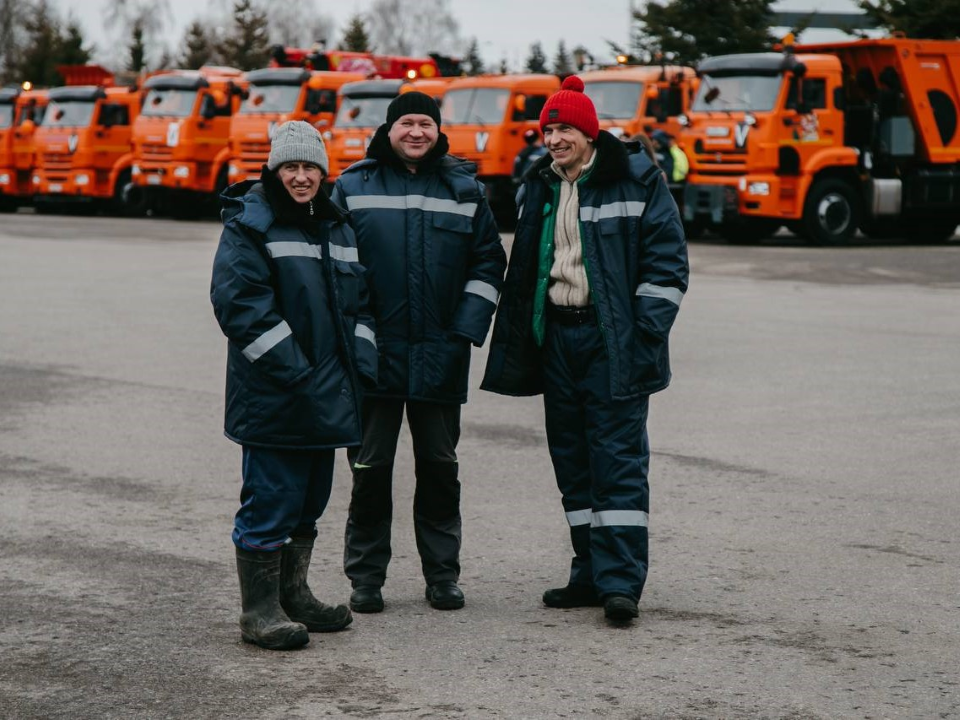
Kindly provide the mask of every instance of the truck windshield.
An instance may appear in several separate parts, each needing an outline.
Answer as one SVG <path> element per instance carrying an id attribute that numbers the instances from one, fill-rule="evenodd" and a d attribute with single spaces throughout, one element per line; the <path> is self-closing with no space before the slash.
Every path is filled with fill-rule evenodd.
<path id="1" fill-rule="evenodd" d="M 197 95 L 197 90 L 151 88 L 144 101 L 141 114 L 146 116 L 161 117 L 189 117 L 194 107 Z"/>
<path id="2" fill-rule="evenodd" d="M 355 127 L 370 128 L 377 127 L 385 121 L 388 106 L 394 97 L 356 97 L 344 96 L 334 123 L 335 127 Z"/>
<path id="3" fill-rule="evenodd" d="M 11 126 L 13 119 L 14 106 L 8 103 L 0 104 L 0 128 L 7 128 Z"/>
<path id="4" fill-rule="evenodd" d="M 760 112 L 773 110 L 784 78 L 779 74 L 725 74 L 717 76 L 704 76 L 691 109 L 695 112 L 706 112 L 749 111 Z"/>
<path id="5" fill-rule="evenodd" d="M 452 125 L 480 124 L 478 125 L 497 124 L 504 120 L 509 99 L 510 91 L 506 89 L 484 88 L 469 88 L 447 92 L 444 96 L 442 106 L 442 123 Z"/>
<path id="6" fill-rule="evenodd" d="M 250 86 L 249 95 L 243 102 L 239 111 L 240 115 L 249 114 L 288 113 L 294 110 L 301 91 L 300 85 L 258 85 Z"/>
<path id="7" fill-rule="evenodd" d="M 585 94 L 592 100 L 600 119 L 630 119 L 636 116 L 644 86 L 642 82 L 607 81 L 585 82 Z"/>
<path id="8" fill-rule="evenodd" d="M 95 101 L 81 101 L 69 100 L 59 101 L 51 100 L 44 115 L 42 126 L 47 127 L 85 127 L 89 125 L 94 111 Z"/>

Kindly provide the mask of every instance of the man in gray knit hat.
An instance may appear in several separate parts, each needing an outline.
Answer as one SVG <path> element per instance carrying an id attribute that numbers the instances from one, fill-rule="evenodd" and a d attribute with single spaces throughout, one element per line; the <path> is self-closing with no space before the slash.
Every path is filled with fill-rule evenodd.
<path id="1" fill-rule="evenodd" d="M 303 122 L 288 122 L 278 128 L 260 180 L 231 185 L 222 196 L 223 230 L 214 263 L 211 292 L 215 315 L 228 341 L 225 435 L 242 446 L 242 488 L 233 533 L 243 610 L 239 623 L 243 640 L 270 649 L 290 649 L 307 643 L 309 633 L 343 630 L 353 618 L 345 605 L 331 606 L 317 600 L 305 582 L 320 519 L 331 493 L 335 448 L 359 445 L 361 438 L 360 409 L 361 383 L 372 385 L 376 382 L 377 352 L 373 321 L 367 310 L 363 267 L 359 264 L 355 238 L 344 214 L 319 189 L 329 164 L 322 140 L 315 128 Z"/>

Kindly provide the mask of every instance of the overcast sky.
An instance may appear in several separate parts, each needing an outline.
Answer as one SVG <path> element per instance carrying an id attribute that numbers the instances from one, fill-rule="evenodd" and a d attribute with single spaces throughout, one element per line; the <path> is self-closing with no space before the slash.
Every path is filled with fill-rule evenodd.
<path id="1" fill-rule="evenodd" d="M 628 25 L 632 0 L 585 0 L 565 2 L 558 0 L 450 0 L 450 6 L 460 25 L 462 37 L 477 37 L 486 64 L 496 66 L 503 57 L 512 68 L 519 69 L 528 55 L 531 43 L 539 40 L 551 60 L 561 39 L 566 41 L 568 50 L 581 43 L 599 57 L 608 55 L 607 39 L 622 45 L 628 44 Z M 68 8 L 81 23 L 89 43 L 95 43 L 99 62 L 110 62 L 127 41 L 104 29 L 103 13 L 107 0 L 52 0 L 64 13 Z M 174 54 L 185 29 L 194 19 L 205 15 L 208 5 L 230 6 L 227 0 L 211 3 L 201 0 L 168 0 L 173 12 L 172 23 L 168 21 L 165 35 L 171 50 Z M 371 0 L 315 0 L 321 13 L 331 17 L 341 29 L 354 13 L 367 11 Z M 784 0 L 774 4 L 777 10 L 809 11 L 819 9 L 825 12 L 852 12 L 857 10 L 855 0 Z M 816 36 L 804 36 L 807 41 L 819 41 L 846 36 L 828 31 L 809 31 Z M 643 0 L 633 0 L 636 7 Z"/>

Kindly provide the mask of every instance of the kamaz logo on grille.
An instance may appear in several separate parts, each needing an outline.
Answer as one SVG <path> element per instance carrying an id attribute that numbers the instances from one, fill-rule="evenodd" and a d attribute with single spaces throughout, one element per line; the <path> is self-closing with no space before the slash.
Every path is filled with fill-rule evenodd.
<path id="1" fill-rule="evenodd" d="M 736 147 L 741 148 L 745 147 L 750 129 L 750 126 L 745 123 L 738 123 L 734 129 L 734 138 Z"/>
<path id="2" fill-rule="evenodd" d="M 76 134 L 72 134 L 68 139 L 68 149 L 70 153 L 74 153 L 76 151 L 78 144 L 78 137 Z"/>
<path id="3" fill-rule="evenodd" d="M 484 152 L 489 140 L 489 132 L 481 131 L 476 133 L 475 141 L 475 145 L 477 152 Z"/>

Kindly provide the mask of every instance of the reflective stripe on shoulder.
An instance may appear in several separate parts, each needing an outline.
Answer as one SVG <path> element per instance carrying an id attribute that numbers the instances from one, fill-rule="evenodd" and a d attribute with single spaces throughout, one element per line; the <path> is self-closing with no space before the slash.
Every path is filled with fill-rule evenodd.
<path id="1" fill-rule="evenodd" d="M 495 287 L 488 283 L 477 280 L 471 280 L 466 283 L 464 290 L 465 292 L 477 295 L 496 305 L 499 298 L 499 294 Z"/>
<path id="2" fill-rule="evenodd" d="M 305 257 L 319 259 L 322 257 L 321 246 L 303 242 L 297 242 L 277 241 L 266 243 L 265 247 L 272 258 L 289 257 Z"/>
<path id="3" fill-rule="evenodd" d="M 660 286 L 649 283 L 643 283 L 638 286 L 636 293 L 637 296 L 651 297 L 663 299 L 673 303 L 679 307 L 685 294 L 677 288 L 665 286 Z"/>
<path id="4" fill-rule="evenodd" d="M 619 201 L 614 203 L 604 204 L 598 207 L 592 206 L 584 206 L 580 208 L 580 220 L 583 222 L 596 222 L 603 219 L 617 217 L 641 217 L 645 208 L 645 203 L 640 201 Z"/>
<path id="5" fill-rule="evenodd" d="M 593 511 L 590 523 L 592 528 L 600 527 L 623 526 L 631 526 L 648 527 L 648 513 L 643 511 L 625 510 L 606 510 L 604 511 Z"/>
<path id="6" fill-rule="evenodd" d="M 347 197 L 347 206 L 350 211 L 373 209 L 392 209 L 396 210 L 419 209 L 425 211 L 442 212 L 472 217 L 476 214 L 478 203 L 459 203 L 455 200 L 429 197 L 421 195 L 392 196 L 386 195 L 361 195 Z"/>
<path id="7" fill-rule="evenodd" d="M 376 336 L 372 329 L 365 325 L 358 323 L 355 328 L 355 336 L 370 342 L 376 347 Z"/>
<path id="8" fill-rule="evenodd" d="M 286 321 L 281 321 L 279 324 L 264 333 L 242 350 L 243 355 L 251 362 L 254 362 L 271 349 L 283 340 L 291 335 L 292 331 Z"/>

